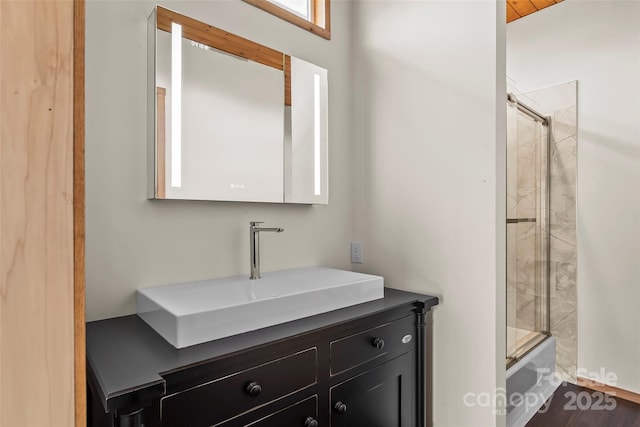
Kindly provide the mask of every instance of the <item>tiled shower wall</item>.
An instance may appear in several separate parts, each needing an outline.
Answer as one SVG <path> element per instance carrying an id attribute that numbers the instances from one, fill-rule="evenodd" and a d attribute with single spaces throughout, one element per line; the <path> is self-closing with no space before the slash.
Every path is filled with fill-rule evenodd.
<path id="1" fill-rule="evenodd" d="M 575 380 L 577 357 L 577 310 L 576 249 L 576 187 L 577 83 L 576 81 L 529 92 L 522 96 L 522 100 L 542 113 L 552 117 L 550 156 L 550 244 L 551 332 L 557 341 L 557 363 L 558 373 L 565 378 Z M 546 143 L 546 131 L 527 117 L 519 114 L 513 126 L 509 129 L 507 163 L 512 166 L 508 169 L 507 218 L 540 218 L 536 211 L 540 204 L 538 180 L 545 180 L 545 172 L 539 168 L 539 159 L 545 161 L 543 149 Z M 523 223 L 507 225 L 508 241 L 507 253 L 508 315 L 508 325 L 526 330 L 536 330 L 536 319 L 541 293 L 535 286 L 535 275 L 541 261 L 536 262 L 536 245 L 540 243 L 537 223 Z M 509 114 L 515 114 L 515 109 L 509 108 Z"/>
<path id="2" fill-rule="evenodd" d="M 556 337 L 557 366 L 558 373 L 565 378 L 575 381 L 577 361 L 577 278 L 576 231 L 577 123 L 577 81 L 566 83 L 525 93 L 541 108 L 543 113 L 552 117 L 551 132 L 550 222 L 551 320 L 551 334 Z"/>

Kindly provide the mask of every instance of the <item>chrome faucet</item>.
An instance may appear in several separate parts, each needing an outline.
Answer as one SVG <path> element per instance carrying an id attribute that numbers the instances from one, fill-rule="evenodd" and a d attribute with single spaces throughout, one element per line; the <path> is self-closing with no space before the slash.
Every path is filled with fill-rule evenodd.
<path id="1" fill-rule="evenodd" d="M 285 230 L 282 228 L 262 228 L 258 225 L 264 223 L 260 221 L 250 221 L 250 255 L 251 273 L 250 278 L 251 280 L 260 279 L 260 257 L 259 236 L 259 232 L 275 232 L 279 233 Z"/>

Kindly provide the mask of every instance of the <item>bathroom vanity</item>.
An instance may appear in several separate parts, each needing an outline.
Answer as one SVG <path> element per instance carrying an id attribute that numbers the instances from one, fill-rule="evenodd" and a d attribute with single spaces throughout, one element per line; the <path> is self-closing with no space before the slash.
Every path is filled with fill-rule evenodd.
<path id="1" fill-rule="evenodd" d="M 176 350 L 137 315 L 88 322 L 87 331 L 88 425 L 96 427 L 163 426 L 209 426 L 296 427 L 333 426 L 410 427 L 431 425 L 431 308 L 438 304 L 438 298 L 386 288 L 381 299 Z"/>

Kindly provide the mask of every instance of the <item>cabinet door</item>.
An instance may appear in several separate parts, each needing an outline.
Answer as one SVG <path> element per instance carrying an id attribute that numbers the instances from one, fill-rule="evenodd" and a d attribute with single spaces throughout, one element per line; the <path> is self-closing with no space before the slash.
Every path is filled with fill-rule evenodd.
<path id="1" fill-rule="evenodd" d="M 414 353 L 410 352 L 331 388 L 330 394 L 331 416 L 331 427 L 357 427 L 361 426 L 374 427 L 412 427 L 414 423 L 414 394 L 415 384 Z"/>

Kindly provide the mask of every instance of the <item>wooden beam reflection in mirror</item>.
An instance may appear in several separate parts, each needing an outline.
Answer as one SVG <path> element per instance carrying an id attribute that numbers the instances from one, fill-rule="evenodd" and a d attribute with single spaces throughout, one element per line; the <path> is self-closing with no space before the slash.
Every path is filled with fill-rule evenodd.
<path id="1" fill-rule="evenodd" d="M 162 7 L 158 5 L 157 10 L 157 28 L 164 31 L 171 33 L 171 22 L 179 24 L 183 27 L 183 37 L 204 44 L 231 54 L 240 57 L 282 70 L 283 68 L 283 53 L 260 44 L 233 34 Z"/>
<path id="2" fill-rule="evenodd" d="M 156 93 L 157 99 L 157 135 L 156 174 L 156 197 L 160 199 L 165 199 L 165 181 L 166 171 L 165 167 L 166 127 L 166 88 L 161 87 L 157 87 Z"/>
<path id="3" fill-rule="evenodd" d="M 291 57 L 288 55 L 284 55 L 284 74 L 285 96 L 285 102 L 284 102 L 286 106 L 291 106 L 291 66 Z"/>
<path id="4" fill-rule="evenodd" d="M 291 88 L 290 57 L 284 53 L 220 29 L 157 5 L 157 29 L 171 33 L 171 22 L 182 25 L 183 37 L 206 45 L 218 50 L 252 61 L 281 70 L 285 73 L 285 105 L 291 105 Z"/>

